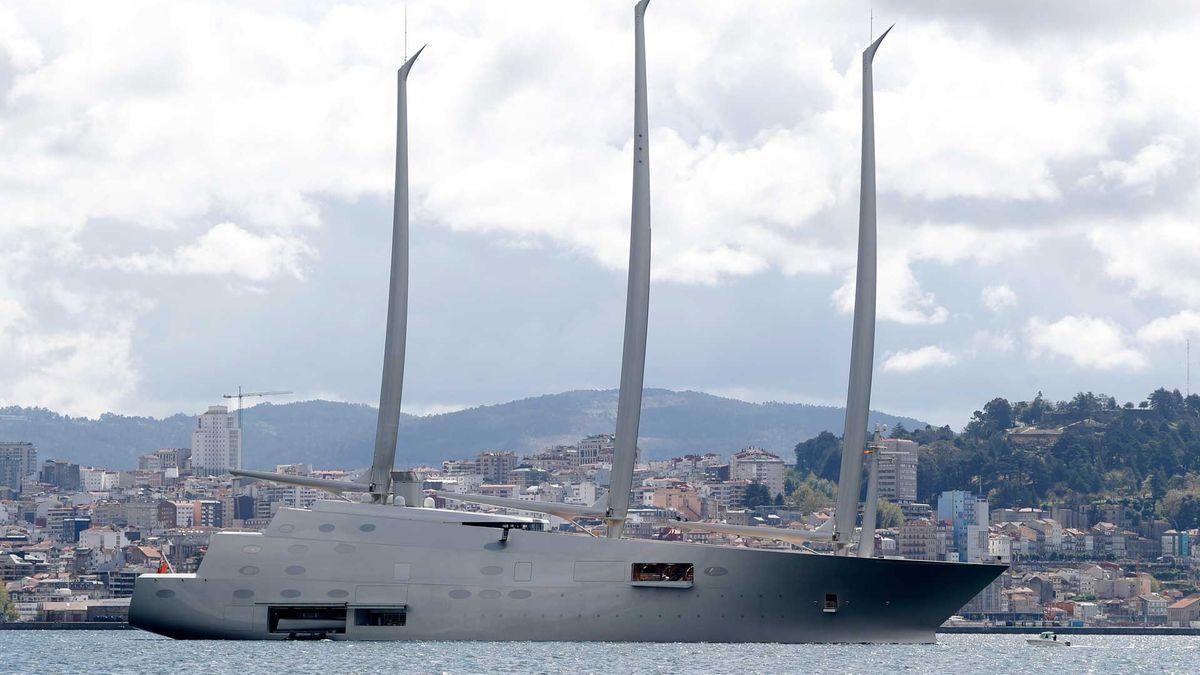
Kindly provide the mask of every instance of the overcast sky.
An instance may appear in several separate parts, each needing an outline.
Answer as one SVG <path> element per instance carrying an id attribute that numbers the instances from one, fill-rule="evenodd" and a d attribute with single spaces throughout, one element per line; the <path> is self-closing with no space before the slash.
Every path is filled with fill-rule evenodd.
<path id="1" fill-rule="evenodd" d="M 41 405 L 72 414 L 196 412 L 237 387 L 296 390 L 296 397 L 375 402 L 378 397 L 390 234 L 395 69 L 404 59 L 403 3 L 50 3 L 0 5 L 0 404 Z M 1184 339 L 1200 334 L 1199 90 L 1194 69 L 1200 17 L 1193 3 L 1065 2 L 876 2 L 875 30 L 897 23 L 875 61 L 880 241 L 879 318 L 873 408 L 959 426 L 991 396 L 1065 398 L 1082 388 L 1137 401 L 1156 386 L 1184 387 Z M 614 387 L 618 381 L 630 205 L 632 102 L 632 1 L 586 3 L 409 2 L 408 50 L 430 43 L 409 77 L 412 274 L 405 409 L 425 413 L 570 389 Z M 869 39 L 868 3 L 654 0 L 647 17 L 654 264 L 647 386 L 694 389 L 743 398 L 841 404 L 845 395 L 858 189 L 861 51 Z"/>

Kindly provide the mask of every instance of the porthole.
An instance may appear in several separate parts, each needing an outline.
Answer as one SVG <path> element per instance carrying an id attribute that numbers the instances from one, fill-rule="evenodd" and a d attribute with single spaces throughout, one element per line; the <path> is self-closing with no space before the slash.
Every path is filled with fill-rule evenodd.
<path id="1" fill-rule="evenodd" d="M 291 524 L 284 524 L 278 527 L 278 532 L 286 534 L 294 531 L 295 526 Z"/>
<path id="2" fill-rule="evenodd" d="M 249 599 L 254 597 L 254 591 L 249 589 L 239 589 L 234 591 L 233 596 L 239 599 Z"/>
<path id="3" fill-rule="evenodd" d="M 175 591 L 168 589 L 160 589 L 155 592 L 156 597 L 163 598 L 171 598 L 175 596 Z"/>
<path id="4" fill-rule="evenodd" d="M 239 573 L 243 575 L 250 576 L 256 575 L 261 571 L 258 567 L 250 565 L 240 567 Z"/>
<path id="5" fill-rule="evenodd" d="M 369 523 L 361 524 L 359 528 L 361 532 L 371 532 L 376 529 L 376 525 Z"/>
<path id="6" fill-rule="evenodd" d="M 296 565 L 285 567 L 285 573 L 292 576 L 302 575 L 306 572 L 306 568 Z"/>
<path id="7" fill-rule="evenodd" d="M 332 524 L 326 523 L 319 526 L 319 531 L 324 533 L 328 533 L 332 532 L 337 528 Z"/>
<path id="8" fill-rule="evenodd" d="M 499 591 L 491 589 L 487 589 L 489 590 L 484 590 L 479 593 L 479 596 L 484 599 L 497 599 L 502 595 Z"/>
<path id="9" fill-rule="evenodd" d="M 719 566 L 713 566 L 705 568 L 704 573 L 709 576 L 721 576 L 725 575 L 729 572 L 726 568 Z"/>
<path id="10" fill-rule="evenodd" d="M 497 566 L 486 566 L 480 569 L 481 574 L 488 575 L 497 575 L 502 574 L 504 568 Z"/>
<path id="11" fill-rule="evenodd" d="M 456 599 L 464 599 L 470 597 L 471 593 L 470 591 L 463 589 L 456 589 L 449 592 L 449 597 Z"/>
<path id="12" fill-rule="evenodd" d="M 256 554 L 262 551 L 262 547 L 258 545 L 247 545 L 242 548 L 242 552 L 249 554 Z"/>
<path id="13" fill-rule="evenodd" d="M 525 599 L 531 597 L 532 593 L 530 591 L 521 589 L 522 590 L 514 590 L 509 592 L 508 596 L 513 599 Z"/>
<path id="14" fill-rule="evenodd" d="M 308 552 L 308 546 L 301 544 L 296 544 L 288 547 L 287 552 L 293 555 L 302 555 Z"/>
<path id="15" fill-rule="evenodd" d="M 332 598 L 343 598 L 348 597 L 349 594 L 348 591 L 341 589 L 334 589 L 327 592 L 327 595 Z"/>
<path id="16" fill-rule="evenodd" d="M 285 589 L 280 592 L 281 596 L 285 598 L 296 598 L 301 596 L 301 591 L 294 589 Z"/>
<path id="17" fill-rule="evenodd" d="M 335 552 L 341 554 L 348 554 L 353 553 L 357 550 L 353 545 L 347 544 L 338 544 L 334 549 Z"/>

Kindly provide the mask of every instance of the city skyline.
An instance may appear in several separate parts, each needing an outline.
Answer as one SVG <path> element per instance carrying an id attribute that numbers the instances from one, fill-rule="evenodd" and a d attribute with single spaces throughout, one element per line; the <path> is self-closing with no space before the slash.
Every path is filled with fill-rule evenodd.
<path id="1" fill-rule="evenodd" d="M 42 405 L 71 414 L 199 412 L 241 383 L 295 389 L 298 397 L 375 403 L 391 166 L 389 77 L 403 55 L 400 7 L 246 7 L 237 18 L 253 41 L 232 34 L 230 8 L 184 4 L 185 23 L 116 7 L 79 9 L 86 22 L 17 7 L 1 18 L 0 57 L 6 213 L 0 271 L 0 345 L 15 356 L 0 365 L 3 404 Z M 1184 388 L 1183 339 L 1200 329 L 1198 281 L 1184 258 L 1194 249 L 1197 97 L 1176 87 L 1198 16 L 1175 5 L 1060 4 L 1053 22 L 966 3 L 933 14 L 885 2 L 874 7 L 877 27 L 899 23 L 879 72 L 881 294 L 874 408 L 961 427 L 984 394 L 1023 399 L 1093 390 L 1133 401 L 1160 385 Z M 432 43 L 413 82 L 412 132 L 432 141 L 413 145 L 413 303 L 405 409 L 416 414 L 617 383 L 626 224 L 629 59 L 626 5 L 501 8 L 413 2 L 409 8 L 410 49 Z M 851 273 L 857 149 L 857 53 L 867 37 L 867 6 L 670 4 L 650 53 L 657 265 L 646 385 L 695 389 L 753 401 L 779 400 L 841 405 L 845 392 L 846 280 Z M 111 41 L 74 39 L 80 31 L 114 22 Z"/>

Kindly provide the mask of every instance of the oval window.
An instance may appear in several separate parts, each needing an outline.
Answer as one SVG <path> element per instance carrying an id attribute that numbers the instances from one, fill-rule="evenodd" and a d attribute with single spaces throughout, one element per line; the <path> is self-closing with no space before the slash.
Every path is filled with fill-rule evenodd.
<path id="1" fill-rule="evenodd" d="M 710 566 L 712 567 L 707 567 L 704 571 L 705 574 L 709 576 L 721 576 L 725 575 L 729 572 L 726 568 L 718 566 Z"/>
<path id="2" fill-rule="evenodd" d="M 254 591 L 249 589 L 239 589 L 233 592 L 233 597 L 240 599 L 249 599 L 254 597 Z"/>
<path id="3" fill-rule="evenodd" d="M 357 550 L 353 545 L 347 544 L 338 544 L 334 549 L 336 553 L 343 554 L 348 554 L 353 553 Z"/>
<path id="4" fill-rule="evenodd" d="M 530 591 L 521 589 L 522 590 L 514 590 L 509 592 L 508 595 L 510 598 L 517 599 L 524 599 L 528 598 L 532 595 Z"/>
<path id="5" fill-rule="evenodd" d="M 332 524 L 327 523 L 319 526 L 319 531 L 324 533 L 328 533 L 332 532 L 337 528 Z"/>
<path id="6" fill-rule="evenodd" d="M 248 565 L 240 568 L 239 573 L 243 575 L 250 576 L 256 575 L 260 572 L 259 568 L 255 566 Z"/>
<path id="7" fill-rule="evenodd" d="M 292 576 L 303 575 L 306 571 L 305 567 L 293 565 L 295 566 L 289 566 L 285 569 L 285 573 Z"/>
<path id="8" fill-rule="evenodd" d="M 487 589 L 489 590 L 484 590 L 479 593 L 479 596 L 484 599 L 497 599 L 502 595 L 499 591 L 491 589 Z"/>
<path id="9" fill-rule="evenodd" d="M 295 526 L 291 524 L 284 524 L 279 527 L 277 531 L 285 534 L 293 532 L 295 528 Z"/>
<path id="10" fill-rule="evenodd" d="M 449 597 L 456 599 L 464 599 L 470 597 L 471 593 L 470 591 L 463 589 L 456 589 L 449 592 Z"/>
<path id="11" fill-rule="evenodd" d="M 280 596 L 287 598 L 295 598 L 301 596 L 301 591 L 294 589 L 285 589 L 280 592 Z"/>
<path id="12" fill-rule="evenodd" d="M 155 595 L 160 598 L 171 598 L 175 596 L 175 591 L 168 589 L 160 589 L 155 592 Z"/>
<path id="13" fill-rule="evenodd" d="M 332 598 L 345 598 L 349 595 L 348 591 L 341 589 L 334 589 L 327 592 L 327 595 Z"/>
<path id="14" fill-rule="evenodd" d="M 486 566 L 481 568 L 480 572 L 485 575 L 498 575 L 503 572 L 503 568 L 498 566 Z"/>
<path id="15" fill-rule="evenodd" d="M 287 550 L 290 554 L 297 555 L 302 555 L 308 552 L 308 546 L 301 544 L 294 544 L 296 545 L 289 546 Z"/>
<path id="16" fill-rule="evenodd" d="M 256 554 L 262 551 L 262 547 L 257 545 L 247 545 L 242 548 L 242 552 L 249 554 Z"/>
<path id="17" fill-rule="evenodd" d="M 359 527 L 360 531 L 365 532 L 371 532 L 376 529 L 376 525 L 369 523 L 365 523 Z"/>

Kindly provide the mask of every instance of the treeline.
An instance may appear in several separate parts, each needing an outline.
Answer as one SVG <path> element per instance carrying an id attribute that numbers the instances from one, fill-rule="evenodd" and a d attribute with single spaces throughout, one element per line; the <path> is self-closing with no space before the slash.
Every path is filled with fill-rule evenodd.
<path id="1" fill-rule="evenodd" d="M 1012 402 L 1002 398 L 993 399 L 976 412 L 961 433 L 947 427 L 893 428 L 890 436 L 914 440 L 921 445 L 918 469 L 918 499 L 932 502 L 943 490 L 966 489 L 986 494 L 993 508 L 1058 504 L 1078 504 L 1100 500 L 1119 501 L 1139 515 L 1169 518 L 1178 528 L 1200 526 L 1200 395 L 1183 396 L 1176 390 L 1157 389 L 1142 402 L 1119 404 L 1112 396 L 1081 392 L 1068 401 L 1048 401 L 1039 393 L 1033 400 Z M 840 462 L 840 438 L 827 432 L 796 445 L 797 472 L 836 481 Z M 1062 430 L 1061 435 L 1028 440 L 1010 432 L 1021 427 Z"/>

